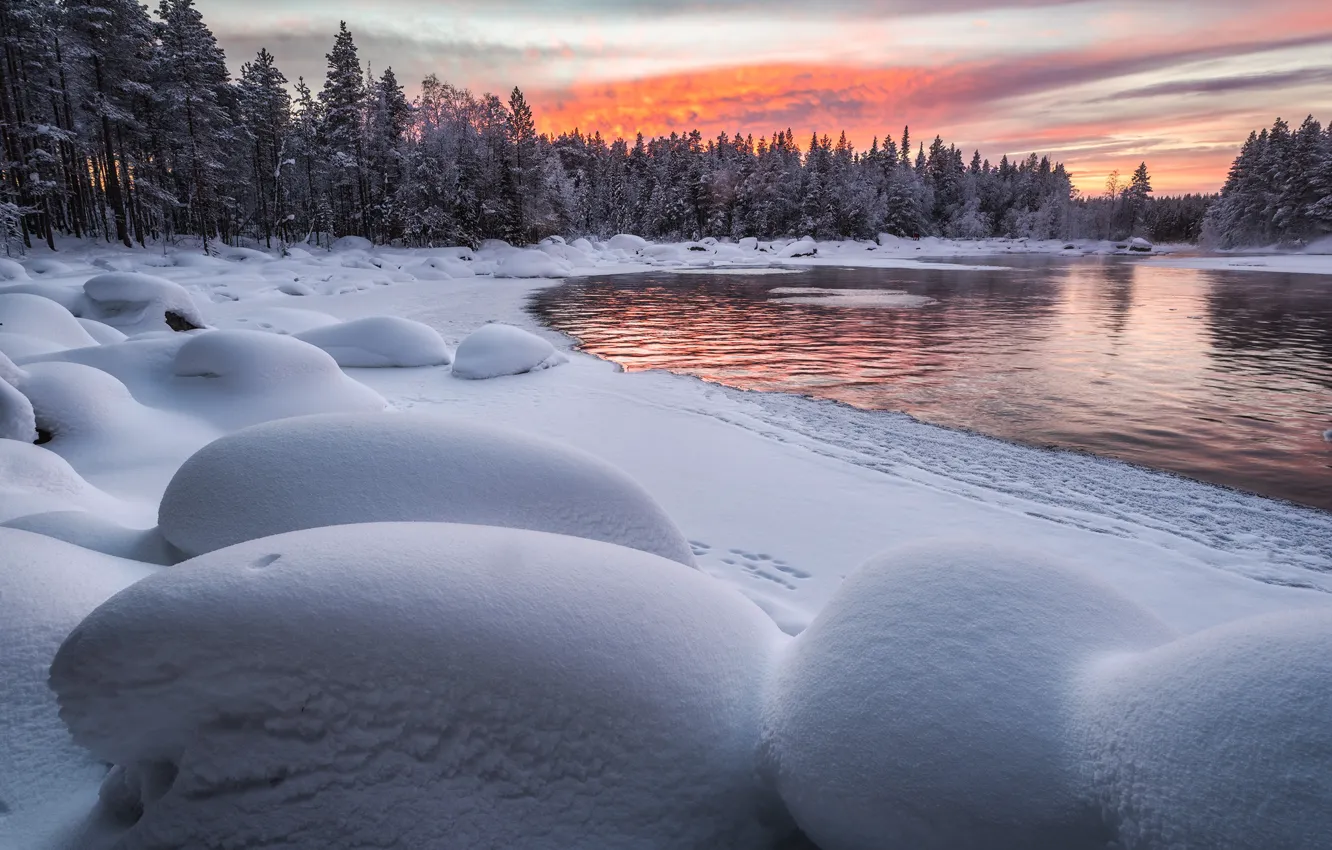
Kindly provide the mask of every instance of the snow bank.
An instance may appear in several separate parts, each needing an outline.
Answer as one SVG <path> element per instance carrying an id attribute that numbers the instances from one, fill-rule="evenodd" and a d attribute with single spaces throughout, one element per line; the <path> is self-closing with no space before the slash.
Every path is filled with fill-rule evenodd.
<path id="1" fill-rule="evenodd" d="M 80 547 L 120 558 L 149 564 L 168 565 L 184 560 L 184 556 L 167 542 L 156 528 L 138 529 L 122 526 L 103 517 L 84 511 L 50 511 L 15 518 L 4 522 L 0 526 L 32 532 L 67 542 Z"/>
<path id="2" fill-rule="evenodd" d="M 1308 848 L 1325 846 L 1332 831 L 1332 770 L 1332 653 L 1332 613 L 1320 611 L 1250 618 L 1195 634 L 1142 655 L 1109 662 L 1094 677 L 1087 698 L 1094 778 L 1107 814 L 1126 850 L 1184 850 L 1188 848 Z"/>
<path id="3" fill-rule="evenodd" d="M 24 845 L 7 843 L 8 823 L 97 781 L 105 774 L 106 767 L 74 744 L 58 717 L 55 699 L 47 686 L 47 669 L 61 642 L 86 615 L 110 596 L 152 572 L 147 566 L 95 553 L 57 540 L 19 530 L 0 528 L 0 702 L 4 717 L 0 725 L 0 844 L 16 848 Z"/>
<path id="4" fill-rule="evenodd" d="M 274 422 L 233 433 L 203 448 L 181 466 L 162 497 L 158 520 L 165 538 L 191 556 L 285 531 L 348 523 L 409 520 L 465 523 L 532 529 L 604 541 L 646 551 L 690 566 L 694 564 L 691 548 L 675 525 L 645 490 L 621 471 L 590 454 L 501 427 L 433 416 L 401 414 L 312 416 Z"/>
<path id="5" fill-rule="evenodd" d="M 114 272 L 96 276 L 85 282 L 83 289 L 88 301 L 86 316 L 112 326 L 129 335 L 151 331 L 171 330 L 178 331 L 202 328 L 207 325 L 188 291 L 178 284 L 160 277 L 133 272 Z"/>
<path id="6" fill-rule="evenodd" d="M 451 362 L 448 349 L 440 335 L 432 328 L 419 322 L 397 317 L 379 316 L 315 328 L 295 334 L 297 338 L 324 350 L 342 367 L 417 367 L 445 365 Z"/>
<path id="7" fill-rule="evenodd" d="M 557 351 L 548 341 L 515 326 L 499 323 L 489 323 L 471 333 L 459 346 L 455 353 L 452 373 L 456 377 L 468 379 L 484 379 L 525 373 L 553 367 L 567 362 L 567 357 Z"/>
<path id="8" fill-rule="evenodd" d="M 987 545 L 939 545 L 910 547 L 870 561 L 849 577 L 792 646 L 779 669 L 766 721 L 765 748 L 775 784 L 799 825 L 824 850 L 875 850 L 886 846 L 928 850 L 1026 850 L 1033 847 L 1102 848 L 1107 840 L 1082 769 L 1080 739 L 1073 733 L 1078 675 L 1101 654 L 1150 647 L 1170 639 L 1169 631 L 1151 616 L 1074 567 Z"/>
<path id="9" fill-rule="evenodd" d="M 175 356 L 174 375 L 188 379 L 172 388 L 178 393 L 191 393 L 201 403 L 208 403 L 211 417 L 231 428 L 279 418 L 326 412 L 381 411 L 387 406 L 383 398 L 371 389 L 347 377 L 329 354 L 314 346 L 290 336 L 244 330 L 216 330 L 192 335 Z"/>
<path id="10" fill-rule="evenodd" d="M 52 664 L 51 683 L 75 740 L 117 766 L 103 786 L 103 805 L 134 822 L 120 839 L 121 848 L 267 845 L 277 836 L 304 846 L 754 848 L 771 847 L 779 815 L 753 778 L 760 692 L 781 634 L 755 606 L 699 572 L 623 547 L 549 534 L 474 526 L 405 523 L 324 528 L 280 535 L 215 552 L 144 579 L 100 607 L 69 636 Z"/>
<path id="11" fill-rule="evenodd" d="M 96 340 L 85 330 L 71 313 L 57 302 L 37 295 L 17 292 L 0 293 L 0 332 L 23 335 L 44 340 L 62 348 L 76 348 L 98 344 Z"/>

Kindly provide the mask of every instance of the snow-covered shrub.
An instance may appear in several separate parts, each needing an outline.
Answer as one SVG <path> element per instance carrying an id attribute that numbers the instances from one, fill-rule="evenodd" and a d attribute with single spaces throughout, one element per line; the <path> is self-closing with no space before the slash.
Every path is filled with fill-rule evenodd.
<path id="1" fill-rule="evenodd" d="M 1197 633 L 1138 656 L 1111 660 L 1092 677 L 1087 699 L 1092 750 L 1089 773 L 1095 777 L 1099 799 L 1125 850 L 1185 850 L 1189 848 L 1300 848 L 1325 847 L 1332 832 L 1332 772 L 1332 614 L 1325 610 L 1249 618 Z"/>
<path id="2" fill-rule="evenodd" d="M 206 555 L 150 576 L 105 603 L 71 633 L 51 666 L 51 683 L 75 740 L 116 767 L 103 785 L 103 806 L 133 823 L 119 839 L 120 848 L 258 846 L 279 837 L 302 847 L 682 848 L 769 848 L 784 818 L 753 776 L 762 686 L 783 636 L 752 603 L 701 573 L 632 549 L 552 534 L 479 526 L 403 523 L 313 529 L 257 540 Z"/>
<path id="3" fill-rule="evenodd" d="M 0 292 L 0 332 L 27 336 L 45 340 L 62 348 L 75 348 L 96 345 L 97 341 L 86 331 L 69 311 L 54 300 L 23 292 Z"/>
<path id="4" fill-rule="evenodd" d="M 151 331 L 171 330 L 180 331 L 203 328 L 205 323 L 189 292 L 179 285 L 163 278 L 134 272 L 115 272 L 96 276 L 85 282 L 83 287 L 88 303 L 86 316 L 117 328 L 129 335 Z"/>
<path id="5" fill-rule="evenodd" d="M 87 614 L 113 594 L 150 573 L 148 566 L 98 554 L 54 539 L 19 530 L 0 528 L 0 708 L 0 801 L 5 809 L 0 814 L 0 834 L 5 820 L 40 816 L 40 809 L 97 781 L 106 772 L 103 764 L 73 744 L 58 715 L 55 699 L 47 685 L 47 669 L 63 639 Z"/>
<path id="6" fill-rule="evenodd" d="M 553 367 L 567 362 L 567 358 L 544 339 L 515 326 L 499 323 L 491 323 L 481 327 L 464 339 L 455 352 L 452 374 L 456 377 L 475 380 L 527 373 Z"/>
<path id="7" fill-rule="evenodd" d="M 923 850 L 1005 850 L 1103 848 L 1105 828 L 1094 806 L 1075 724 L 1079 676 L 1101 655 L 1151 647 L 1170 639 L 1170 632 L 1154 618 L 1075 567 L 984 545 L 956 545 L 911 547 L 871 560 L 848 578 L 783 657 L 766 717 L 765 748 L 769 771 L 795 819 L 822 850 L 876 850 L 890 846 Z"/>
<path id="8" fill-rule="evenodd" d="M 382 316 L 323 326 L 295 334 L 296 338 L 316 346 L 329 354 L 343 367 L 417 367 L 443 365 L 451 362 L 449 351 L 440 335 L 432 328 L 419 322 L 397 317 Z"/>
<path id="9" fill-rule="evenodd" d="M 615 467 L 584 452 L 504 428 L 448 418 L 411 414 L 310 416 L 277 421 L 236 432 L 207 445 L 183 464 L 163 494 L 158 520 L 165 538 L 192 556 L 248 540 L 297 529 L 360 522 L 391 521 L 437 521 L 524 528 L 606 541 L 646 551 L 690 566 L 694 563 L 690 545 L 664 511 L 639 484 Z"/>

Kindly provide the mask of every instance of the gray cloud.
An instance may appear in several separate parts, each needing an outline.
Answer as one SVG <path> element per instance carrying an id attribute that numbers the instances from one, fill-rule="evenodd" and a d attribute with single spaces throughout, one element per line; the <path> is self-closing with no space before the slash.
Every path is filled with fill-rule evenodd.
<path id="1" fill-rule="evenodd" d="M 1124 98 L 1141 98 L 1198 94 L 1213 94 L 1257 90 L 1272 90 L 1293 86 L 1326 84 L 1332 82 L 1332 66 L 1300 69 L 1279 73 L 1247 75 L 1175 81 L 1123 91 L 1101 100 L 1106 101 Z"/>

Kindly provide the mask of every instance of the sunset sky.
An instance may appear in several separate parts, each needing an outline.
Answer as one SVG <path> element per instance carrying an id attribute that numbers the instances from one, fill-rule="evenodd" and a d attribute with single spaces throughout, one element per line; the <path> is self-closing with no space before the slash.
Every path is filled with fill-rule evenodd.
<path id="1" fill-rule="evenodd" d="M 877 136 L 899 136 L 905 123 L 919 142 L 936 135 L 993 159 L 1036 151 L 1065 161 L 1082 191 L 1099 192 L 1111 168 L 1129 172 L 1141 159 L 1149 162 L 1157 192 L 1216 191 L 1243 137 L 1280 115 L 1295 125 L 1308 113 L 1332 121 L 1332 2 L 1314 0 L 1154 0 L 1150 2 L 1062 2 L 1058 0 L 699 0 L 669 4 L 634 0 L 282 0 L 197 0 L 235 69 L 262 45 L 274 53 L 287 76 L 322 84 L 325 55 L 340 18 L 348 21 L 364 59 L 377 72 L 390 64 L 411 93 L 427 72 L 479 92 L 524 88 L 542 131 L 597 130 L 612 137 L 699 129 L 711 137 L 724 130 L 766 135 L 790 126 L 804 143 L 812 131 L 834 135 L 843 129 L 860 149 Z"/>

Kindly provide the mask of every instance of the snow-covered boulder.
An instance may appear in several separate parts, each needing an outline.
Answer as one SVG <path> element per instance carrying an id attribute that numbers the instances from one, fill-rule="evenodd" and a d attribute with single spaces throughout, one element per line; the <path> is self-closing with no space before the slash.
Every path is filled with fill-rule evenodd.
<path id="1" fill-rule="evenodd" d="M 420 280 L 445 280 L 472 277 L 476 274 L 471 258 L 460 259 L 447 257 L 430 257 L 410 269 L 411 273 Z"/>
<path id="2" fill-rule="evenodd" d="M 106 556 L 29 532 L 0 527 L 0 708 L 0 840 L 5 846 L 17 848 L 26 845 L 6 843 L 5 834 L 10 821 L 40 819 L 44 808 L 97 782 L 106 772 L 105 766 L 73 743 L 59 717 L 55 699 L 47 685 L 47 669 L 63 639 L 88 613 L 112 595 L 151 572 L 148 566 Z"/>
<path id="3" fill-rule="evenodd" d="M 553 367 L 567 362 L 567 358 L 544 339 L 514 326 L 500 323 L 491 323 L 481 327 L 464 339 L 455 352 L 452 374 L 456 377 L 475 380 L 527 373 Z"/>
<path id="4" fill-rule="evenodd" d="M 328 412 L 381 411 L 388 405 L 378 393 L 346 376 L 331 356 L 315 346 L 290 336 L 247 330 L 216 330 L 195 334 L 177 351 L 174 362 L 174 376 L 190 379 L 173 385 L 174 393 L 192 395 L 208 405 L 211 416 L 233 427 L 284 417 Z"/>
<path id="5" fill-rule="evenodd" d="M 618 234 L 610 238 L 607 244 L 608 249 L 613 251 L 618 250 L 626 252 L 628 254 L 633 254 L 649 244 L 646 240 L 641 237 L 630 234 Z"/>
<path id="6" fill-rule="evenodd" d="M 1150 253 L 1154 247 L 1150 241 L 1140 237 L 1133 237 L 1127 244 L 1128 250 L 1132 252 L 1145 253 Z"/>
<path id="7" fill-rule="evenodd" d="M 38 513 L 19 517 L 0 523 L 2 527 L 24 530 L 67 542 L 80 547 L 120 558 L 156 565 L 169 565 L 184 560 L 184 556 L 163 539 L 157 528 L 139 529 L 126 527 L 93 513 L 67 510 Z"/>
<path id="8" fill-rule="evenodd" d="M 1194 848 L 1308 848 L 1325 846 L 1332 829 L 1332 698 L 1332 613 L 1325 610 L 1250 618 L 1197 633 L 1138 656 L 1112 660 L 1095 673 L 1087 696 L 1091 770 L 1106 814 L 1125 850 L 1184 850 Z"/>
<path id="9" fill-rule="evenodd" d="M 739 240 L 738 245 L 739 248 L 744 251 L 756 252 L 758 249 L 758 239 L 755 237 L 745 237 Z"/>
<path id="10" fill-rule="evenodd" d="M 755 605 L 699 572 L 624 547 L 537 532 L 431 522 L 321 528 L 280 535 L 221 550 L 149 576 L 104 604 L 73 631 L 51 665 L 51 683 L 75 741 L 116 766 L 102 787 L 103 807 L 133 823 L 119 839 L 120 848 L 254 846 L 284 842 L 301 847 L 648 848 L 766 848 L 783 819 L 754 777 L 760 693 L 781 635 Z"/>
<path id="11" fill-rule="evenodd" d="M 1093 804 L 1076 723 L 1080 675 L 1102 655 L 1154 647 L 1172 637 L 1165 625 L 1076 567 L 985 545 L 954 544 L 910 547 L 872 560 L 850 576 L 786 653 L 775 680 L 766 720 L 765 747 L 768 769 L 796 821 L 822 850 L 876 850 L 890 846 L 921 850 L 1102 849 L 1105 829 Z"/>
<path id="12" fill-rule="evenodd" d="M 21 441 L 31 443 L 38 439 L 35 414 L 30 400 L 10 383 L 3 379 L 3 369 L 0 369 L 0 439 Z"/>
<path id="13" fill-rule="evenodd" d="M 102 322 L 85 318 L 79 318 L 78 321 L 81 327 L 100 345 L 112 344 L 123 341 L 128 338 L 124 333 Z"/>
<path id="14" fill-rule="evenodd" d="M 56 301 L 33 294 L 17 292 L 0 293 L 0 333 L 19 334 L 45 340 L 62 348 L 76 348 L 98 344 L 73 315 Z"/>
<path id="15" fill-rule="evenodd" d="M 564 259 L 555 257 L 539 249 L 508 249 L 500 252 L 496 260 L 494 276 L 505 278 L 560 278 L 568 276 L 572 271 L 572 265 Z"/>
<path id="16" fill-rule="evenodd" d="M 360 236 L 348 235 L 339 238 L 332 243 L 331 250 L 335 252 L 360 251 L 369 251 L 373 249 L 374 245 L 370 240 Z"/>
<path id="17" fill-rule="evenodd" d="M 30 279 L 28 273 L 21 264 L 13 260 L 5 258 L 0 258 L 0 279 L 5 281 L 26 280 Z"/>
<path id="18" fill-rule="evenodd" d="M 329 354 L 343 367 L 418 367 L 444 365 L 452 361 L 445 342 L 434 329 L 422 323 L 398 317 L 380 316 L 323 326 L 295 334 L 296 338 L 316 346 Z"/>
<path id="19" fill-rule="evenodd" d="M 192 556 L 248 540 L 297 529 L 360 522 L 393 521 L 437 521 L 524 528 L 600 540 L 646 551 L 691 566 L 694 562 L 690 545 L 664 511 L 640 485 L 614 466 L 581 451 L 490 424 L 416 414 L 311 416 L 277 421 L 233 433 L 204 447 L 181 466 L 162 497 L 158 522 L 166 539 Z"/>
<path id="20" fill-rule="evenodd" d="M 88 304 L 85 316 L 112 326 L 129 335 L 152 331 L 172 330 L 179 331 L 203 328 L 205 323 L 191 295 L 180 285 L 160 277 L 133 272 L 115 272 L 96 276 L 85 282 L 83 287 Z"/>
<path id="21" fill-rule="evenodd" d="M 784 259 L 789 258 L 812 257 L 818 255 L 818 247 L 812 238 L 806 237 L 789 244 L 777 251 L 776 257 Z"/>

